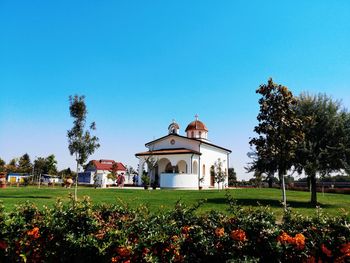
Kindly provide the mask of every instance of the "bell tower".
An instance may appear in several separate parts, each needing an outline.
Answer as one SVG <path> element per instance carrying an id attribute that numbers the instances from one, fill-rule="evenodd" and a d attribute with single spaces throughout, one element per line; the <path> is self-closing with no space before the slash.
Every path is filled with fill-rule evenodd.
<path id="1" fill-rule="evenodd" d="M 179 134 L 179 128 L 180 128 L 178 124 L 177 124 L 174 119 L 173 121 L 168 127 L 168 134 Z"/>

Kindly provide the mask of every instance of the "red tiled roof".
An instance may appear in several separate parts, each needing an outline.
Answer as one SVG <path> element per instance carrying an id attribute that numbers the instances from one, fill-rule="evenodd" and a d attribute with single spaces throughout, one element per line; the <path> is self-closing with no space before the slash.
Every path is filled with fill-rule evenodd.
<path id="1" fill-rule="evenodd" d="M 126 171 L 126 167 L 120 162 L 116 162 L 113 160 L 106 160 L 103 159 L 99 160 L 93 160 L 89 162 L 98 170 L 112 170 L 112 167 L 114 163 L 117 163 L 117 170 L 124 171 Z"/>
<path id="2" fill-rule="evenodd" d="M 202 122 L 198 120 L 194 120 L 196 121 L 192 121 L 187 127 L 185 131 L 186 132 L 192 130 L 201 130 L 208 131 L 208 130 L 205 124 Z"/>
<path id="3" fill-rule="evenodd" d="M 157 155 L 177 154 L 195 154 L 202 155 L 199 152 L 183 148 L 177 148 L 175 149 L 165 149 L 151 151 L 143 152 L 141 152 L 134 155 L 138 156 Z"/>

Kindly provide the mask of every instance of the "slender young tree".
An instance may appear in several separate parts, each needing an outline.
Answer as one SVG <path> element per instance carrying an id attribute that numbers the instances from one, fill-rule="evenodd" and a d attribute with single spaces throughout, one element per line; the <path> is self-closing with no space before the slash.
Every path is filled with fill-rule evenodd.
<path id="1" fill-rule="evenodd" d="M 288 90 L 288 88 L 284 86 L 275 84 L 270 77 L 267 84 L 260 85 L 260 87 L 255 91 L 262 96 L 259 100 L 260 107 L 260 111 L 257 117 L 259 124 L 253 129 L 259 136 L 250 140 L 250 145 L 255 147 L 258 158 L 262 163 L 271 165 L 271 170 L 277 170 L 281 182 L 282 194 L 282 201 L 285 210 L 286 208 L 286 197 L 284 177 L 285 177 L 286 173 L 292 166 L 298 142 L 303 138 L 303 133 L 301 127 L 301 120 L 296 116 L 295 108 L 297 101 L 293 96 L 292 92 Z"/>
<path id="2" fill-rule="evenodd" d="M 221 160 L 220 158 L 214 163 L 215 164 L 211 166 L 210 171 L 211 176 L 214 176 L 214 180 L 218 185 L 218 189 L 220 189 L 220 183 L 222 183 L 222 189 L 223 187 L 223 183 L 225 180 L 227 175 L 226 174 L 223 168 L 223 165 Z"/>
<path id="3" fill-rule="evenodd" d="M 71 156 L 75 155 L 76 165 L 75 195 L 74 196 L 75 200 L 77 200 L 77 192 L 78 178 L 79 166 L 83 166 L 86 161 L 87 161 L 89 156 L 100 146 L 98 142 L 99 140 L 96 136 L 92 136 L 91 131 L 95 130 L 96 126 L 94 122 L 90 123 L 89 129 L 85 130 L 87 113 L 87 108 L 85 102 L 85 96 L 80 96 L 77 95 L 69 97 L 70 106 L 69 108 L 71 117 L 74 119 L 72 129 L 67 131 L 68 142 L 68 146 Z"/>

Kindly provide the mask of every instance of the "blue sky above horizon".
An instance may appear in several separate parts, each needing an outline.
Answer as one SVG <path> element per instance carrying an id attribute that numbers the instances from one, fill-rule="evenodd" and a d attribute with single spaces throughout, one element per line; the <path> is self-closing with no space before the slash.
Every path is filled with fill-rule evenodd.
<path id="1" fill-rule="evenodd" d="M 270 77 L 276 82 L 287 86 L 296 96 L 305 90 L 311 93 L 324 92 L 343 102 L 344 107 L 350 108 L 349 86 L 350 80 L 350 1 L 341 1 L 159 1 L 17 1 L 1 0 L 0 8 L 0 157 L 7 161 L 28 152 L 32 158 L 56 154 L 59 168 L 74 167 L 74 158 L 70 156 L 67 147 L 66 131 L 72 127 L 72 120 L 69 115 L 68 95 L 85 94 L 89 113 L 88 119 L 97 123 L 97 133 L 101 141 L 101 146 L 91 158 L 112 158 L 134 167 L 137 163 L 134 153 L 145 150 L 144 143 L 167 134 L 167 126 L 174 118 L 180 124 L 182 135 L 187 124 L 193 120 L 196 113 L 208 127 L 210 141 L 232 150 L 231 163 L 241 179 L 249 179 L 243 168 L 249 160 L 246 155 L 258 111 L 256 88 Z"/>

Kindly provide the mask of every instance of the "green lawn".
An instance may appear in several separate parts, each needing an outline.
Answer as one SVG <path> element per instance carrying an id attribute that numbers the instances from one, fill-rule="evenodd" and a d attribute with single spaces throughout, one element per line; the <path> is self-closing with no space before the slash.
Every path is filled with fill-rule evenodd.
<path id="1" fill-rule="evenodd" d="M 143 204 L 147 204 L 152 211 L 156 211 L 160 209 L 172 209 L 177 201 L 181 199 L 184 204 L 193 204 L 202 199 L 207 200 L 199 210 L 200 214 L 213 209 L 218 210 L 225 211 L 227 207 L 225 195 L 226 191 L 210 190 L 195 191 L 165 190 L 140 190 L 118 189 L 108 189 L 78 188 L 78 197 L 89 196 L 94 204 L 103 203 L 114 203 L 122 201 L 133 207 Z M 60 197 L 63 201 L 68 200 L 70 194 L 74 192 L 74 189 L 66 189 L 61 187 L 57 187 L 53 189 L 45 186 L 39 189 L 36 187 L 9 187 L 5 189 L 0 189 L 0 199 L 4 203 L 6 211 L 14 210 L 15 204 L 22 203 L 27 200 L 34 203 L 39 207 L 46 205 L 50 206 Z M 227 191 L 236 199 L 238 204 L 255 207 L 269 205 L 279 218 L 282 214 L 282 209 L 280 203 L 281 195 L 281 191 L 277 189 L 232 189 Z M 350 195 L 334 194 L 326 194 L 318 193 L 318 200 L 323 211 L 332 215 L 336 215 L 342 213 L 342 211 L 350 212 Z M 309 192 L 287 191 L 287 197 L 288 205 L 295 211 L 308 215 L 314 215 L 317 209 L 311 207 L 308 203 L 310 196 Z"/>

